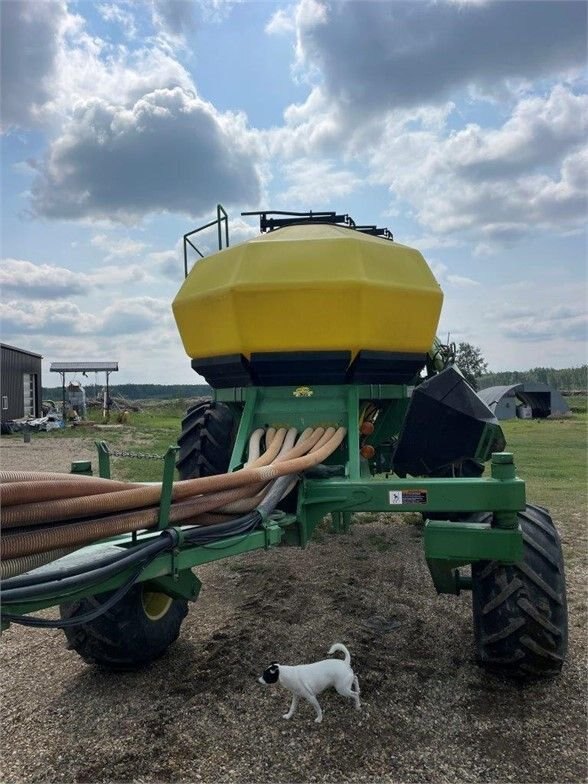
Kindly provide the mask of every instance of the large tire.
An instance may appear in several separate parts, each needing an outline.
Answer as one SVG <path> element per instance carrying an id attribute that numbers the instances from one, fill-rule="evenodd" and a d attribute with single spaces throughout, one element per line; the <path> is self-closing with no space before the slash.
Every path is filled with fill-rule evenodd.
<path id="1" fill-rule="evenodd" d="M 518 514 L 523 536 L 524 553 L 522 562 L 512 566 L 487 561 L 477 562 L 472 565 L 473 610 L 476 653 L 478 663 L 486 669 L 515 678 L 557 675 L 561 670 L 567 651 L 567 609 L 564 567 L 559 535 L 548 512 L 540 507 L 527 505 L 526 510 Z"/>
<path id="2" fill-rule="evenodd" d="M 178 440 L 179 452 L 176 465 L 180 479 L 189 479 L 225 473 L 228 468 L 236 435 L 236 422 L 230 408 L 224 404 L 214 402 L 209 398 L 202 398 L 188 410 L 182 422 L 181 434 Z"/>
<path id="3" fill-rule="evenodd" d="M 161 593 L 151 592 L 141 584 L 134 586 L 124 597 L 105 613 L 91 622 L 64 629 L 68 649 L 76 651 L 86 663 L 117 671 L 125 671 L 139 669 L 161 656 L 178 637 L 181 624 L 188 611 L 187 600 L 173 599 Z M 102 604 L 113 594 L 109 592 L 59 606 L 61 617 L 66 619 L 87 614 Z"/>

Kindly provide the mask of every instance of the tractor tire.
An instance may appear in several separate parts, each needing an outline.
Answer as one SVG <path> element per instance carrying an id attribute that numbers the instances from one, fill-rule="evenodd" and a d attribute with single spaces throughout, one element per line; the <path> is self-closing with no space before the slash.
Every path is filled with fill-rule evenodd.
<path id="1" fill-rule="evenodd" d="M 142 583 L 134 586 L 124 597 L 105 613 L 91 622 L 64 629 L 68 649 L 76 651 L 86 663 L 114 671 L 127 671 L 139 669 L 161 656 L 178 637 L 182 622 L 188 611 L 188 602 L 182 599 L 173 599 L 162 593 L 149 591 Z M 61 618 L 68 619 L 95 610 L 113 594 L 109 592 L 60 605 Z"/>
<path id="2" fill-rule="evenodd" d="M 567 651 L 568 628 L 565 575 L 560 539 L 552 519 L 546 510 L 537 506 L 527 505 L 526 511 L 519 513 L 519 523 L 522 529 L 524 548 L 523 561 L 515 565 L 506 565 L 491 561 L 480 561 L 472 565 L 473 610 L 476 656 L 479 664 L 487 670 L 514 678 L 525 679 L 558 675 L 561 670 Z M 481 522 L 488 520 L 489 514 L 478 518 Z"/>
<path id="3" fill-rule="evenodd" d="M 225 473 L 228 468 L 236 435 L 236 421 L 229 407 L 221 403 L 214 402 L 209 398 L 203 398 L 189 408 L 182 422 L 181 433 L 178 440 L 179 451 L 176 467 L 181 480 L 208 476 Z"/>

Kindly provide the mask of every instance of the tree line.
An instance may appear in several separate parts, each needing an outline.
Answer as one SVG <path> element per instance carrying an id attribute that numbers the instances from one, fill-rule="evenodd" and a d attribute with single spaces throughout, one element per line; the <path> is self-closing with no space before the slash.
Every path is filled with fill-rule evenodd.
<path id="1" fill-rule="evenodd" d="M 109 386 L 109 393 L 111 397 L 119 396 L 129 400 L 150 399 L 182 399 L 209 395 L 212 389 L 207 385 L 200 385 L 178 384 L 174 385 L 150 384 L 122 384 Z M 43 399 L 61 400 L 62 387 L 43 387 Z M 83 384 L 87 396 L 93 396 L 95 388 L 93 384 Z M 97 394 L 101 394 L 104 385 L 98 384 Z"/>
<path id="2" fill-rule="evenodd" d="M 480 388 L 503 385 L 507 385 L 526 382 L 534 382 L 543 383 L 560 390 L 569 391 L 573 390 L 584 391 L 588 388 L 588 364 L 573 368 L 556 369 L 547 367 L 539 367 L 524 371 L 507 371 L 483 374 L 480 378 L 478 384 Z"/>
<path id="3" fill-rule="evenodd" d="M 578 367 L 558 369 L 547 367 L 538 367 L 523 371 L 488 372 L 488 366 L 482 355 L 480 348 L 466 342 L 460 342 L 456 348 L 455 363 L 459 368 L 470 385 L 477 390 L 495 386 L 502 386 L 527 382 L 542 383 L 561 391 L 586 391 L 588 387 L 588 365 L 584 364 Z"/>

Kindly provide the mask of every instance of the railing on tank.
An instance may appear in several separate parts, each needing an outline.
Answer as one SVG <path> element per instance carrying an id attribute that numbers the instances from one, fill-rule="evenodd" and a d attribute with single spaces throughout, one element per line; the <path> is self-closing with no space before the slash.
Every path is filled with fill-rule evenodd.
<path id="1" fill-rule="evenodd" d="M 218 250 L 223 250 L 223 221 L 224 223 L 224 237 L 225 241 L 224 248 L 229 247 L 229 236 L 228 215 L 222 205 L 218 203 L 217 208 L 217 218 L 214 220 L 199 227 L 183 236 L 184 270 L 185 278 L 188 274 L 188 245 L 197 253 L 201 259 L 205 256 L 193 243 L 190 238 L 194 235 L 204 230 L 216 225 L 218 230 Z"/>

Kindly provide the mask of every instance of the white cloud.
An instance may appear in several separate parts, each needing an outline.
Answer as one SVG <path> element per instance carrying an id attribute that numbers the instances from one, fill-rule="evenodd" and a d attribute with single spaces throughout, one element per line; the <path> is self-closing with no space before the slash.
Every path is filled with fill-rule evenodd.
<path id="1" fill-rule="evenodd" d="M 145 95 L 159 89 L 173 89 L 179 86 L 189 94 L 195 91 L 193 82 L 188 72 L 173 56 L 155 46 L 149 48 L 143 47 L 130 51 L 124 46 L 112 46 L 86 33 L 83 28 L 70 35 L 58 51 L 57 62 L 58 73 L 52 85 L 52 96 L 43 109 L 47 122 L 54 122 L 61 128 L 70 117 L 78 115 L 90 101 L 100 99 L 109 104 L 121 107 L 131 107 Z"/>
<path id="2" fill-rule="evenodd" d="M 84 313 L 76 304 L 62 300 L 38 302 L 12 300 L 0 304 L 0 316 L 3 334 L 8 335 L 14 334 L 61 335 L 73 334 L 80 335 L 92 333 L 98 330 L 100 326 L 100 319 L 92 314 Z"/>
<path id="3" fill-rule="evenodd" d="M 84 293 L 84 281 L 79 275 L 67 269 L 45 264 L 33 264 L 27 260 L 3 259 L 0 268 L 0 287 L 4 297 L 8 296 L 41 297 L 52 299 Z"/>
<path id="4" fill-rule="evenodd" d="M 177 42 L 181 42 L 185 41 L 186 37 L 195 32 L 197 27 L 196 10 L 196 3 L 184 0 L 152 0 L 152 16 L 154 25 L 166 36 Z"/>
<path id="5" fill-rule="evenodd" d="M 240 0 L 151 0 L 153 24 L 163 38 L 174 46 L 187 46 L 190 38 L 197 32 L 200 22 L 220 22 L 228 17 L 232 9 Z"/>
<path id="6" fill-rule="evenodd" d="M 420 223 L 435 235 L 462 236 L 466 233 L 480 240 L 479 253 L 488 252 L 494 243 L 509 243 L 532 231 L 539 229 L 561 233 L 581 228 L 585 221 L 587 186 L 587 154 L 584 146 L 586 113 L 588 109 L 588 97 L 576 95 L 567 88 L 557 85 L 547 97 L 536 97 L 520 100 L 511 117 L 500 129 L 485 129 L 473 124 L 460 131 L 424 127 L 391 114 L 386 117 L 382 137 L 371 153 L 370 164 L 374 181 L 388 186 L 396 199 L 411 205 Z"/>
<path id="7" fill-rule="evenodd" d="M 182 252 L 178 246 L 175 250 L 170 250 L 151 252 L 148 259 L 154 264 L 155 268 L 162 276 L 178 283 L 183 280 L 183 259 Z"/>
<path id="8" fill-rule="evenodd" d="M 37 165 L 39 174 L 32 187 L 32 205 L 36 214 L 54 218 L 85 218 L 132 222 L 151 212 L 181 212 L 197 216 L 210 205 L 210 183 L 215 183 L 215 197 L 223 203 L 256 203 L 260 194 L 260 176 L 256 164 L 260 154 L 255 137 L 248 129 L 243 115 L 219 112 L 210 104 L 178 87 L 172 90 L 160 89 L 145 95 L 129 108 L 114 105 L 99 98 L 79 102 L 70 121 L 65 124 L 60 135 L 51 144 L 44 161 Z"/>
<path id="9" fill-rule="evenodd" d="M 302 158 L 285 166 L 283 174 L 288 186 L 283 196 L 283 202 L 307 207 L 330 203 L 333 199 L 349 195 L 362 184 L 362 180 L 354 173 L 339 166 L 335 161 L 327 159 L 310 159 Z"/>
<path id="10" fill-rule="evenodd" d="M 124 9 L 122 6 L 115 3 L 98 3 L 96 7 L 99 14 L 105 21 L 119 24 L 129 38 L 134 38 L 137 32 L 134 15 L 129 11 Z"/>
<path id="11" fill-rule="evenodd" d="M 0 4 L 2 19 L 2 119 L 5 128 L 40 126 L 58 129 L 75 110 L 78 103 L 99 97 L 123 106 L 130 105 L 146 94 L 156 89 L 180 87 L 188 91 L 194 91 L 194 84 L 186 69 L 167 51 L 153 43 L 131 50 L 121 44 L 113 45 L 87 32 L 85 19 L 69 12 L 63 0 L 7 0 Z M 128 32 L 134 16 L 115 3 L 103 3 L 96 8 L 104 18 L 126 24 Z"/>
<path id="12" fill-rule="evenodd" d="M 117 301 L 105 309 L 100 328 L 100 334 L 109 335 L 127 335 L 145 332 L 154 329 L 162 329 L 171 327 L 172 323 L 171 303 L 167 300 L 150 297 L 135 297 Z"/>
<path id="13" fill-rule="evenodd" d="M 57 73 L 57 59 L 62 37 L 67 23 L 67 13 L 65 1 L 39 2 L 35 0 L 4 0 L 0 5 L 1 116 L 3 129 L 8 129 L 15 126 L 26 127 L 37 125 L 39 110 L 52 95 L 51 84 Z"/>
<path id="14" fill-rule="evenodd" d="M 461 176 L 477 180 L 511 177 L 534 168 L 547 167 L 559 163 L 568 150 L 580 145 L 585 141 L 588 112 L 588 95 L 576 95 L 562 85 L 557 85 L 546 99 L 537 95 L 523 99 L 516 106 L 510 119 L 499 129 L 483 130 L 479 125 L 471 124 L 448 138 L 443 151 L 459 171 Z"/>
<path id="15" fill-rule="evenodd" d="M 428 258 L 427 262 L 437 281 L 443 289 L 448 283 L 459 288 L 470 288 L 480 286 L 479 282 L 469 277 L 458 275 L 450 272 L 448 266 L 444 263 L 429 259 Z"/>
<path id="16" fill-rule="evenodd" d="M 481 284 L 479 282 L 471 278 L 454 274 L 448 274 L 447 279 L 450 283 L 458 287 L 467 288 L 474 286 L 478 286 Z"/>
<path id="17" fill-rule="evenodd" d="M 52 301 L 32 301 L 10 300 L 0 305 L 3 335 L 66 335 L 95 337 L 137 334 L 154 330 L 171 330 L 173 322 L 169 300 L 149 297 L 134 297 L 117 299 L 97 315 L 86 311 L 74 303 L 62 300 Z"/>
<path id="18" fill-rule="evenodd" d="M 333 148 L 338 145 L 342 153 L 345 148 L 345 120 L 337 104 L 328 98 L 320 87 L 314 87 L 304 103 L 289 105 L 284 113 L 284 125 L 260 132 L 260 136 L 267 146 L 270 156 L 282 156 L 286 159 L 332 152 Z"/>
<path id="19" fill-rule="evenodd" d="M 145 243 L 127 238 L 116 238 L 103 234 L 92 236 L 90 243 L 91 245 L 105 251 L 105 259 L 108 260 L 116 258 L 136 256 L 149 246 Z"/>
<path id="20" fill-rule="evenodd" d="M 365 3 L 355 2 L 325 4 L 314 0 L 301 0 L 294 14 L 297 33 L 297 61 L 308 69 L 320 72 L 326 91 L 344 105 L 348 113 L 362 118 L 367 112 L 381 113 L 394 108 L 436 103 L 469 86 L 491 93 L 513 80 L 526 80 L 583 69 L 586 55 L 586 4 L 578 2 L 459 3 L 424 2 Z"/>
<path id="21" fill-rule="evenodd" d="M 53 300 L 69 297 L 86 295 L 95 288 L 108 288 L 129 283 L 146 282 L 151 278 L 140 265 L 103 266 L 91 273 L 75 272 L 66 268 L 48 264 L 35 264 L 29 261 L 7 258 L 2 260 L 0 268 L 0 286 L 4 297 Z"/>
<path id="22" fill-rule="evenodd" d="M 566 304 L 554 304 L 553 299 L 549 297 L 545 289 L 540 290 L 535 282 L 523 281 L 519 284 L 515 284 L 508 288 L 511 297 L 519 291 L 526 295 L 524 300 L 515 304 L 507 299 L 495 302 L 492 309 L 492 315 L 488 312 L 482 314 L 483 318 L 488 321 L 492 319 L 497 326 L 499 334 L 509 340 L 524 344 L 538 342 L 548 344 L 554 341 L 563 340 L 574 342 L 585 342 L 588 337 L 588 315 L 583 298 L 586 294 L 586 286 L 576 286 L 564 281 L 560 283 L 558 299 L 564 300 Z M 503 293 L 507 289 L 502 287 Z"/>
<path id="23" fill-rule="evenodd" d="M 278 9 L 271 17 L 265 27 L 265 32 L 269 35 L 280 35 L 294 33 L 296 29 L 296 25 L 293 13 L 293 8 L 287 9 Z"/>

